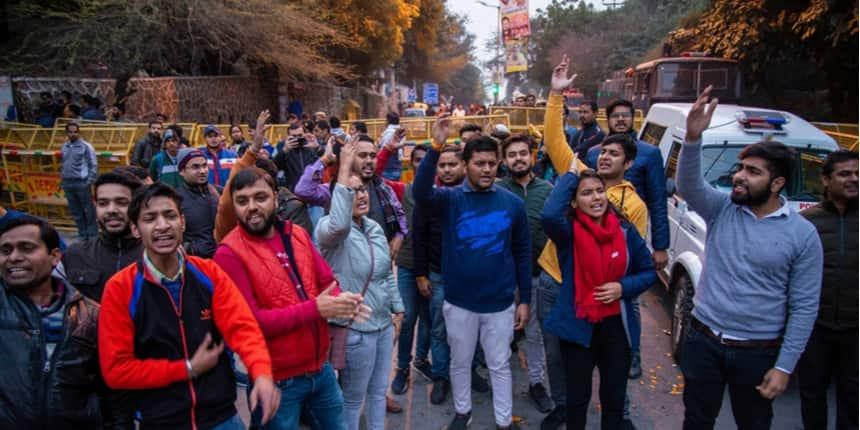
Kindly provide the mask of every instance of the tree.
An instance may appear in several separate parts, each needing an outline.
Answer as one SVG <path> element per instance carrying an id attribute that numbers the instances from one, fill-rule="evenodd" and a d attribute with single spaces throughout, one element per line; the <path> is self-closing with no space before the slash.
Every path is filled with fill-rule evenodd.
<path id="1" fill-rule="evenodd" d="M 130 77 L 142 71 L 149 75 L 210 75 L 233 74 L 244 68 L 277 70 L 283 77 L 326 79 L 341 79 L 353 76 L 352 70 L 341 63 L 323 55 L 321 49 L 333 45 L 349 46 L 352 42 L 329 26 L 315 22 L 312 33 L 302 26 L 283 24 L 313 22 L 311 17 L 292 5 L 262 0 L 79 0 L 64 2 L 39 2 L 17 1 L 7 6 L 6 23 L 12 36 L 1 45 L 6 54 L 0 58 L 0 70 L 7 74 L 85 76 L 94 64 L 103 64 L 114 77 Z"/>
<path id="2" fill-rule="evenodd" d="M 811 118 L 824 120 L 856 122 L 858 111 L 857 101 L 858 51 L 858 22 L 857 1 L 806 0 L 793 2 L 785 2 L 774 0 L 715 0 L 710 8 L 671 35 L 671 43 L 697 50 L 709 51 L 715 55 L 737 59 L 746 80 L 751 101 L 767 106 L 789 110 Z M 825 91 L 829 102 L 825 105 L 815 102 L 820 91 Z"/>

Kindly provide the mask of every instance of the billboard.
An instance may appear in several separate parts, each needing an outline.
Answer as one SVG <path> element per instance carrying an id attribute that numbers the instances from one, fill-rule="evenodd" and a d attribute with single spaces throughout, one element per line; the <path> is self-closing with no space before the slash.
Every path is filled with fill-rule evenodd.
<path id="1" fill-rule="evenodd" d="M 505 43 L 512 40 L 524 38 L 530 36 L 530 29 L 528 7 L 528 0 L 500 0 L 501 25 L 503 38 Z"/>
<path id="2" fill-rule="evenodd" d="M 505 73 L 524 72 L 528 70 L 527 49 L 528 43 L 528 39 L 517 39 L 505 43 Z"/>

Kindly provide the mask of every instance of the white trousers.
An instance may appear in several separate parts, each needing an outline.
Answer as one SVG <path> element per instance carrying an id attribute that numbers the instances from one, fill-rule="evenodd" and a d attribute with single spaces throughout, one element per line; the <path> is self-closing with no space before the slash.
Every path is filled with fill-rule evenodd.
<path id="1" fill-rule="evenodd" d="M 512 379 L 510 365 L 510 345 L 513 339 L 515 310 L 514 305 L 498 313 L 475 313 L 451 304 L 446 301 L 443 306 L 443 313 L 447 330 L 447 337 L 450 348 L 450 377 L 456 413 L 464 414 L 472 411 L 471 386 L 471 366 L 478 339 L 480 338 L 491 380 L 495 421 L 498 426 L 507 426 L 511 424 L 512 416 Z"/>

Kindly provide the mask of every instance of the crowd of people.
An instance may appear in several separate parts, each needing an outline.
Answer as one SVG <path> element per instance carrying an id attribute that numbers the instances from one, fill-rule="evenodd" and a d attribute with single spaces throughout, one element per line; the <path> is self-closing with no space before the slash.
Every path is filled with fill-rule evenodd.
<path id="1" fill-rule="evenodd" d="M 93 148 L 78 135 L 78 124 L 68 123 L 61 175 L 80 239 L 65 249 L 55 228 L 40 218 L 5 209 L 0 210 L 0 346 L 8 357 L 0 386 L 0 428 L 245 429 L 236 407 L 237 387 L 247 396 L 252 428 L 360 429 L 384 429 L 386 414 L 402 412 L 395 396 L 408 392 L 416 375 L 432 381 L 430 404 L 441 405 L 451 396 L 456 413 L 446 429 L 463 430 L 472 424 L 472 391 L 491 392 L 496 428 L 514 428 L 511 355 L 520 346 L 525 351 L 531 401 L 544 416 L 540 429 L 585 429 L 595 366 L 599 372 L 600 426 L 604 429 L 633 429 L 627 380 L 641 377 L 639 296 L 657 282 L 657 272 L 666 268 L 670 238 L 663 163 L 659 149 L 635 138 L 632 103 L 621 99 L 607 106 L 608 131 L 594 123 L 595 103 L 582 101 L 579 129 L 564 125 L 564 91 L 572 82 L 565 57 L 552 76 L 540 149 L 531 136 L 466 124 L 453 145 L 448 141 L 453 114 L 443 113 L 434 122 L 432 143 L 411 149 L 414 183 L 401 182 L 399 160 L 406 141 L 396 113 L 387 115 L 389 126 L 376 140 L 359 121 L 346 133 L 337 118 L 320 115 L 304 122 L 292 115 L 287 137 L 273 145 L 264 138 L 270 113 L 262 111 L 245 136 L 241 126 L 204 128 L 205 146 L 192 148 L 178 127 L 152 120 L 147 136 L 135 145 L 131 164 L 100 175 Z M 773 401 L 798 373 L 805 428 L 826 428 L 829 376 L 837 376 L 837 428 L 857 428 L 857 296 L 858 154 L 836 151 L 823 160 L 824 201 L 798 214 L 779 193 L 790 177 L 793 150 L 772 140 L 750 145 L 740 155 L 730 195 L 707 186 L 701 175 L 701 137 L 717 104 L 706 89 L 691 109 L 678 162 L 678 192 L 708 223 L 706 254 L 683 347 L 684 429 L 713 429 L 727 384 L 733 415 L 740 429 L 770 428 Z"/>

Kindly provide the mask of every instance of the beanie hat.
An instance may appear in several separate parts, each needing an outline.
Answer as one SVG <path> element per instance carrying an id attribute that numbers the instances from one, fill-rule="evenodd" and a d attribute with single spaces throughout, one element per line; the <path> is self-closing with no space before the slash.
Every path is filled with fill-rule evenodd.
<path id="1" fill-rule="evenodd" d="M 184 169 L 184 168 L 190 160 L 196 157 L 201 157 L 205 158 L 204 154 L 201 150 L 194 148 L 184 148 L 180 149 L 177 155 L 178 167 L 179 172 Z"/>
<path id="2" fill-rule="evenodd" d="M 169 129 L 165 130 L 162 136 L 162 143 L 166 142 L 169 139 L 176 139 L 178 142 L 178 138 L 177 136 L 173 130 L 168 128 Z"/>

